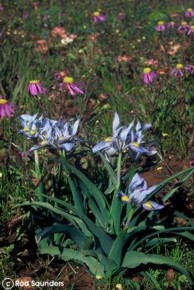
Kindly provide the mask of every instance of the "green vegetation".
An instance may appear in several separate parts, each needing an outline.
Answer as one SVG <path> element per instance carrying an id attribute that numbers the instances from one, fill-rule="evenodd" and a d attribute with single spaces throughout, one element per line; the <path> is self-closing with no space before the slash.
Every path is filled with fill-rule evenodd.
<path id="1" fill-rule="evenodd" d="M 92 281 L 94 289 L 120 289 L 121 285 L 125 289 L 191 289 L 194 282 L 193 258 L 194 224 L 193 220 L 194 202 L 193 190 L 194 166 L 194 95 L 194 67 L 193 50 L 194 28 L 194 7 L 188 7 L 187 1 L 140 1 L 136 0 L 92 1 L 64 1 L 60 0 L 28 1 L 2 1 L 0 5 L 0 125 L 0 183 L 1 213 L 0 222 L 2 234 L 0 241 L 0 278 L 9 277 L 13 279 L 27 275 L 38 281 L 49 280 L 66 281 L 66 289 L 77 289 L 76 275 L 83 267 Z M 39 272 L 32 271 L 38 265 Z M 64 275 L 64 267 L 68 274 Z"/>

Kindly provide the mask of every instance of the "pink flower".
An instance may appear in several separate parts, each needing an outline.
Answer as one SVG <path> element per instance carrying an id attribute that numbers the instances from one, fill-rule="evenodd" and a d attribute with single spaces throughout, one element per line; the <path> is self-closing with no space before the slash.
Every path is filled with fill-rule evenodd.
<path id="1" fill-rule="evenodd" d="M 28 90 L 29 95 L 34 96 L 36 96 L 40 94 L 40 95 L 45 93 L 46 91 L 46 90 L 42 85 L 39 80 L 33 80 L 29 82 L 27 90 Z"/>
<path id="2" fill-rule="evenodd" d="M 191 25 L 187 34 L 191 36 L 194 36 L 194 25 Z"/>
<path id="3" fill-rule="evenodd" d="M 185 11 L 184 16 L 189 18 L 191 17 L 194 17 L 194 10 L 192 8 L 189 8 Z"/>
<path id="4" fill-rule="evenodd" d="M 100 22 L 104 22 L 106 18 L 106 16 L 102 13 L 98 12 L 100 11 L 95 11 L 93 14 L 93 23 L 95 24 Z"/>
<path id="5" fill-rule="evenodd" d="M 153 82 L 157 76 L 157 74 L 149 68 L 145 68 L 143 71 L 143 79 L 142 77 L 144 84 L 148 84 Z"/>
<path id="6" fill-rule="evenodd" d="M 171 76 L 179 78 L 182 78 L 184 75 L 183 65 L 179 63 L 180 64 L 175 65 L 177 66 L 173 68 L 170 73 Z"/>
<path id="7" fill-rule="evenodd" d="M 0 96 L 0 118 L 11 117 L 12 115 L 13 113 L 14 115 L 14 108 L 13 104 L 9 103 L 5 98 L 4 100 L 2 96 Z"/>
<path id="8" fill-rule="evenodd" d="M 74 81 L 72 77 L 67 77 L 67 76 L 63 78 L 63 82 L 59 85 L 60 89 L 60 90 L 64 90 L 68 92 L 71 96 L 76 96 L 78 94 L 84 94 L 84 92 L 80 89 L 78 85 L 74 83 Z"/>
<path id="9" fill-rule="evenodd" d="M 187 33 L 189 30 L 189 26 L 187 22 L 185 21 L 181 21 L 181 25 L 179 26 L 177 31 L 181 33 Z"/>
<path id="10" fill-rule="evenodd" d="M 66 78 L 67 74 L 67 71 L 63 70 L 65 71 L 56 72 L 54 75 L 55 79 L 60 82 L 62 82 L 65 76 Z"/>
<path id="11" fill-rule="evenodd" d="M 167 28 L 173 29 L 175 27 L 175 23 L 176 22 L 172 21 L 167 24 Z"/>
<path id="12" fill-rule="evenodd" d="M 164 31 L 166 29 L 165 25 L 163 21 L 159 21 L 156 26 L 156 28 L 155 26 L 156 31 Z"/>
<path id="13" fill-rule="evenodd" d="M 193 156 L 190 161 L 190 165 L 193 166 L 194 166 L 194 156 Z"/>
<path id="14" fill-rule="evenodd" d="M 2 4 L 0 4 L 0 11 L 4 11 L 4 8 Z"/>
<path id="15" fill-rule="evenodd" d="M 158 66 L 158 60 L 150 59 L 146 60 L 143 62 L 147 65 L 156 66 Z"/>
<path id="16" fill-rule="evenodd" d="M 125 62 L 126 63 L 131 61 L 132 59 L 132 57 L 126 54 L 122 55 L 117 56 L 116 60 L 119 62 Z"/>
<path id="17" fill-rule="evenodd" d="M 194 74 L 194 65 L 191 64 L 187 65 L 184 69 L 185 71 L 192 75 Z"/>

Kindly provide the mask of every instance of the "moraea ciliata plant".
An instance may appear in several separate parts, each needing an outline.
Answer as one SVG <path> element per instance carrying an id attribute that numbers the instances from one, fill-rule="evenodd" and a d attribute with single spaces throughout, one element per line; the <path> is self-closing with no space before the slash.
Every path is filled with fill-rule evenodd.
<path id="1" fill-rule="evenodd" d="M 39 118 L 35 115 L 31 117 L 25 115 L 21 115 L 21 123 L 26 130 L 19 131 L 25 133 L 33 128 L 37 133 L 37 139 L 46 140 L 47 150 L 54 150 L 54 155 L 49 154 L 49 158 L 53 158 L 55 165 L 57 158 L 60 169 L 60 176 L 64 181 L 60 189 L 60 196 L 56 195 L 54 189 L 44 186 L 44 191 L 39 191 L 37 200 L 23 203 L 21 206 L 29 209 L 35 222 L 35 230 L 36 240 L 41 254 L 48 254 L 54 257 L 58 257 L 66 261 L 72 260 L 85 265 L 96 278 L 107 278 L 123 270 L 134 269 L 152 282 L 156 289 L 160 289 L 158 283 L 155 278 L 145 271 L 141 271 L 141 266 L 150 265 L 165 265 L 181 272 L 186 276 L 189 283 L 193 284 L 191 275 L 182 265 L 168 257 L 162 255 L 150 253 L 149 249 L 169 243 L 176 243 L 179 236 L 193 240 L 194 223 L 187 219 L 187 226 L 178 226 L 174 221 L 170 223 L 166 222 L 160 214 L 165 208 L 165 203 L 194 172 L 194 166 L 173 175 L 157 185 L 150 187 L 141 175 L 140 169 L 136 164 L 137 159 L 142 155 L 147 155 L 147 159 L 156 152 L 145 146 L 144 133 L 151 128 L 150 124 L 143 125 L 138 121 L 134 120 L 129 125 L 121 126 L 119 116 L 115 113 L 112 128 L 112 136 L 105 139 L 96 144 L 91 150 L 93 154 L 97 154 L 101 157 L 104 168 L 110 177 L 105 181 L 107 189 L 100 184 L 96 184 L 75 166 L 76 162 L 72 163 L 72 155 L 76 159 L 75 149 L 80 150 L 80 146 L 75 146 L 79 140 L 76 136 L 78 130 L 79 120 L 72 123 Z M 157 203 L 156 193 L 168 185 L 168 192 L 162 196 L 161 202 Z M 37 220 L 38 214 L 48 222 L 48 226 L 41 226 Z M 127 169 L 123 170 L 123 159 L 129 158 L 130 164 Z M 41 154 L 42 146 L 36 145 L 30 149 Z M 135 158 L 131 160 L 131 152 L 134 148 Z M 116 158 L 116 168 L 112 162 L 112 157 Z M 174 216 L 182 216 L 177 211 Z M 173 182 L 178 180 L 176 184 L 170 187 Z M 104 177 L 104 171 L 102 171 L 102 180 Z"/>

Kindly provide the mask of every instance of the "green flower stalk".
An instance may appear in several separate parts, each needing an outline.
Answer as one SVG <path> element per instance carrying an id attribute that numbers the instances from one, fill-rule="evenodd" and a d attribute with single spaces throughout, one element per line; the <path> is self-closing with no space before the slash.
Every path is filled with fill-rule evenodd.
<path id="1" fill-rule="evenodd" d="M 35 168 L 35 172 L 37 179 L 38 177 L 39 183 L 37 189 L 38 194 L 38 198 L 40 201 L 44 201 L 44 199 L 42 195 L 44 194 L 44 190 L 43 183 L 41 181 L 42 175 L 39 162 L 38 150 L 34 150 L 34 156 Z"/>

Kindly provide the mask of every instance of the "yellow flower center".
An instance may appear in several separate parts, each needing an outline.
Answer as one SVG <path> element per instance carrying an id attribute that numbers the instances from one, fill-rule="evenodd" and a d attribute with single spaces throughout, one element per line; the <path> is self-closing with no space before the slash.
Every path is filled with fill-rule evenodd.
<path id="1" fill-rule="evenodd" d="M 194 25 L 193 25 L 189 28 L 192 30 L 194 30 Z"/>
<path id="2" fill-rule="evenodd" d="M 63 80 L 64 83 L 71 83 L 69 84 L 73 83 L 73 78 L 71 77 L 65 77 Z"/>
<path id="3" fill-rule="evenodd" d="M 32 136 L 36 134 L 36 131 L 34 130 L 30 130 L 29 134 Z"/>
<path id="4" fill-rule="evenodd" d="M 47 144 L 47 141 L 46 140 L 42 140 L 44 141 L 40 142 L 40 145 L 43 146 Z"/>
<path id="5" fill-rule="evenodd" d="M 100 14 L 100 12 L 96 11 L 93 13 L 93 16 L 99 16 Z"/>
<path id="6" fill-rule="evenodd" d="M 165 23 L 163 21 L 159 21 L 158 24 L 159 25 L 163 25 Z"/>
<path id="7" fill-rule="evenodd" d="M 188 8 L 187 10 L 188 12 L 192 12 L 194 10 L 192 8 Z"/>
<path id="8" fill-rule="evenodd" d="M 31 79 L 30 84 L 36 84 L 40 82 L 39 80 L 32 80 Z"/>
<path id="9" fill-rule="evenodd" d="M 125 195 L 121 196 L 121 201 L 124 202 L 128 202 L 129 200 L 129 196 L 128 195 Z"/>
<path id="10" fill-rule="evenodd" d="M 8 101 L 4 99 L 0 99 L 0 105 L 3 105 L 7 103 Z"/>
<path id="11" fill-rule="evenodd" d="M 106 142 L 112 142 L 112 137 L 108 137 L 103 141 Z"/>
<path id="12" fill-rule="evenodd" d="M 151 72 L 151 69 L 149 68 L 145 68 L 143 71 L 143 73 L 147 74 Z"/>
<path id="13" fill-rule="evenodd" d="M 136 142 L 132 142 L 131 145 L 137 148 L 139 148 L 139 144 Z"/>
<path id="14" fill-rule="evenodd" d="M 177 64 L 176 67 L 178 69 L 182 69 L 183 67 L 183 65 L 181 64 Z"/>
<path id="15" fill-rule="evenodd" d="M 187 24 L 187 22 L 186 21 L 182 21 L 181 24 L 182 26 L 186 26 Z"/>
<path id="16" fill-rule="evenodd" d="M 149 201 L 145 203 L 144 204 L 147 208 L 152 209 L 152 205 Z"/>

